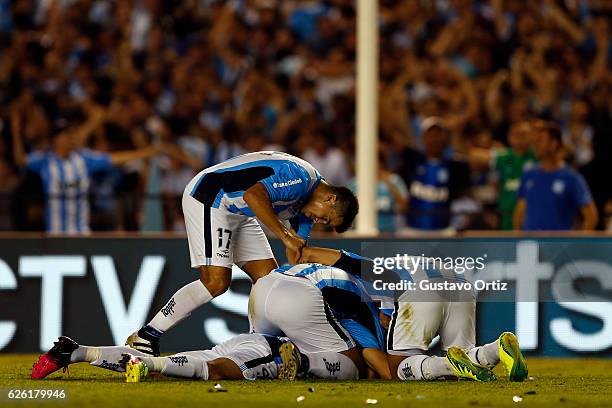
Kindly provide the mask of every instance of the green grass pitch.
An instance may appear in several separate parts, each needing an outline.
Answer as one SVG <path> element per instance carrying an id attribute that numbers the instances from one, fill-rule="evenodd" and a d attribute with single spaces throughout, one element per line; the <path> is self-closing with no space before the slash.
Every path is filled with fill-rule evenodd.
<path id="1" fill-rule="evenodd" d="M 214 382 L 182 380 L 156 377 L 141 383 L 124 383 L 124 375 L 91 367 L 83 363 L 71 366 L 69 374 L 55 373 L 44 381 L 29 380 L 30 367 L 37 356 L 0 354 L 0 406 L 25 407 L 29 406 L 48 407 L 58 406 L 93 407 L 162 407 L 170 408 L 188 406 L 213 407 L 330 407 L 334 408 L 368 406 L 366 399 L 376 399 L 378 407 L 521 407 L 612 407 L 612 359 L 556 359 L 532 358 L 528 360 L 531 379 L 521 383 L 510 383 L 497 368 L 496 372 L 501 379 L 493 383 L 477 383 L 465 381 L 407 382 L 383 381 L 354 381 L 350 382 L 308 381 L 285 382 L 275 381 L 221 381 L 224 392 L 214 392 Z M 66 389 L 68 396 L 66 401 L 56 402 L 25 401 L 7 402 L 6 396 L 8 389 Z M 522 402 L 513 402 L 513 396 L 522 396 Z M 296 402 L 299 395 L 304 397 L 301 402 Z"/>

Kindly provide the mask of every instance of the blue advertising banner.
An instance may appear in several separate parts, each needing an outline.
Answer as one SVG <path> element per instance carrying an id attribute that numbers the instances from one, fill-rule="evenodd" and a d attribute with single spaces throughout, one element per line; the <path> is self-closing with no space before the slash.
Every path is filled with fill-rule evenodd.
<path id="1" fill-rule="evenodd" d="M 197 270 L 190 268 L 186 240 L 181 237 L 139 237 L 52 238 L 48 237 L 0 238 L 0 352 L 36 352 L 47 349 L 60 333 L 72 336 L 81 343 L 99 345 L 122 344 L 130 333 L 147 322 L 179 287 L 198 278 Z M 483 268 L 471 264 L 464 268 L 471 277 L 484 282 L 504 282 L 508 288 L 501 294 L 484 290 L 479 294 L 477 312 L 477 337 L 479 343 L 492 341 L 504 330 L 515 331 L 528 354 L 547 356 L 612 356 L 612 238 L 600 237 L 553 238 L 463 238 L 404 240 L 314 239 L 308 245 L 363 252 L 381 247 L 384 251 L 367 255 L 385 257 L 407 254 L 444 260 L 450 258 L 465 265 L 466 258 L 483 258 Z M 166 352 L 209 347 L 239 333 L 248 331 L 247 310 L 250 279 L 235 267 L 233 283 L 230 290 L 193 314 L 165 336 L 162 341 L 162 351 Z M 284 261 L 284 250 L 280 242 L 271 239 L 272 247 L 280 262 Z"/>

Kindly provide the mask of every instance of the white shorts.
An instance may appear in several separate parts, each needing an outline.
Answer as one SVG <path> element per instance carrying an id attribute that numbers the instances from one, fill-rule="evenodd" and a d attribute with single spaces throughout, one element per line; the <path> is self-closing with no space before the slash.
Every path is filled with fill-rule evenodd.
<path id="1" fill-rule="evenodd" d="M 240 267 L 248 261 L 259 260 L 274 258 L 270 245 L 261 227 L 255 218 L 232 213 L 223 209 L 213 208 L 205 208 L 204 204 L 194 198 L 190 195 L 191 187 L 190 183 L 183 194 L 182 205 L 186 228 L 192 267 L 205 266 L 220 266 L 230 268 L 234 264 Z M 206 228 L 207 223 L 211 224 Z"/>
<path id="2" fill-rule="evenodd" d="M 177 354 L 174 356 L 192 356 L 203 359 L 208 362 L 220 358 L 226 358 L 234 362 L 241 370 L 245 379 L 249 380 L 262 379 L 275 379 L 278 375 L 278 368 L 280 364 L 280 358 L 278 358 L 278 350 L 272 350 L 271 346 L 264 336 L 254 333 L 249 334 L 240 334 L 208 350 L 191 351 Z"/>
<path id="3" fill-rule="evenodd" d="M 453 302 L 449 301 L 431 302 L 403 302 L 400 296 L 400 301 L 395 303 L 387 337 L 387 343 L 388 353 L 394 355 L 407 355 L 414 354 L 417 350 L 427 351 L 431 342 L 439 334 L 443 351 L 453 346 L 467 350 L 475 347 L 475 301 Z"/>
<path id="4" fill-rule="evenodd" d="M 277 272 L 272 272 L 256 282 L 251 291 L 249 302 L 249 319 L 252 331 L 272 335 L 285 335 L 304 353 L 337 352 L 346 351 L 356 346 L 350 335 L 338 322 L 325 302 L 320 291 L 306 278 L 285 275 Z"/>

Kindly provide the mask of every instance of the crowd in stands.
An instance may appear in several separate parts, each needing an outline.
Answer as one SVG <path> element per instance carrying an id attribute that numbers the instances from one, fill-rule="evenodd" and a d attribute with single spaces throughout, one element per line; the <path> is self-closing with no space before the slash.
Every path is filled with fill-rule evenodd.
<path id="1" fill-rule="evenodd" d="M 0 230 L 45 230 L 59 232 L 141 229 L 155 210 L 163 215 L 164 230 L 182 229 L 180 198 L 185 185 L 199 170 L 239 154 L 260 150 L 282 150 L 309 160 L 332 184 L 354 185 L 356 12 L 354 0 L 0 0 Z M 474 229 L 607 229 L 612 211 L 612 119 L 611 29 L 612 5 L 606 0 L 380 0 L 379 118 L 380 158 L 378 201 L 381 231 L 448 231 Z M 544 225 L 531 224 L 533 206 L 559 205 L 559 220 L 547 220 Z M 534 184 L 553 192 L 544 198 L 530 196 Z"/>

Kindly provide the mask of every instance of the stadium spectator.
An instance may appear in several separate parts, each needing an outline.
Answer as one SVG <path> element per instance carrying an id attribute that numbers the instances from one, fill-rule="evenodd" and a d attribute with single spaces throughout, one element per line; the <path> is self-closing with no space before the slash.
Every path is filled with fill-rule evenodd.
<path id="1" fill-rule="evenodd" d="M 509 132 L 508 139 L 510 147 L 493 149 L 471 148 L 468 156 L 470 164 L 477 168 L 490 166 L 497 174 L 499 188 L 498 201 L 498 208 L 500 216 L 500 230 L 511 230 L 513 213 L 515 209 L 520 181 L 524 171 L 533 167 L 536 161 L 531 147 L 532 141 L 532 122 L 522 121 L 512 125 Z"/>
<path id="2" fill-rule="evenodd" d="M 19 114 L 21 110 L 18 105 L 13 111 L 11 123 L 12 127 L 14 158 L 17 165 L 39 175 L 43 183 L 46 200 L 45 220 L 47 233 L 86 233 L 90 231 L 90 210 L 88 198 L 91 178 L 95 173 L 107 170 L 114 166 L 149 157 L 157 153 L 157 147 L 153 146 L 138 150 L 117 152 L 106 154 L 82 148 L 93 130 L 101 124 L 102 113 L 97 110 L 93 112 L 86 122 L 80 125 L 73 124 L 64 119 L 57 122 L 52 131 L 51 145 L 49 149 L 33 151 L 27 155 L 24 151 L 22 137 L 22 122 Z"/>
<path id="3" fill-rule="evenodd" d="M 409 193 L 409 200 L 407 218 L 407 226 L 412 229 L 431 231 L 438 231 L 447 230 L 450 226 L 452 201 L 464 195 L 469 186 L 469 169 L 466 163 L 444 157 L 444 152 L 448 146 L 449 140 L 449 130 L 440 118 L 430 117 L 423 121 L 425 153 L 421 153 L 411 148 L 407 148 L 403 153 L 404 164 L 400 170 L 400 174 L 408 185 Z"/>
<path id="4" fill-rule="evenodd" d="M 303 139 L 302 143 L 305 147 L 301 155 L 301 157 L 310 163 L 318 169 L 323 177 L 331 183 L 337 185 L 345 185 L 349 182 L 351 177 L 348 157 L 345 154 L 341 149 L 329 145 L 328 138 L 320 132 L 315 132 L 302 135 Z"/>
<path id="5" fill-rule="evenodd" d="M 400 176 L 388 170 L 386 163 L 386 158 L 384 154 L 379 154 L 378 182 L 376 192 L 376 202 L 378 229 L 381 232 L 396 232 L 403 227 L 405 223 L 403 217 L 407 208 L 408 200 L 408 190 L 406 184 Z M 349 182 L 349 187 L 353 192 L 357 193 L 357 187 L 356 180 L 354 179 Z"/>
<path id="6" fill-rule="evenodd" d="M 265 0 L 171 2 L 158 0 L 136 1 L 41 1 L 21 0 L 6 3 L 0 21 L 0 120 L 10 124 L 11 106 L 21 100 L 23 125 L 22 134 L 27 153 L 46 146 L 50 129 L 60 118 L 73 117 L 90 101 L 108 110 L 103 123 L 89 141 L 88 147 L 108 151 L 141 148 L 150 144 L 155 132 L 150 123 L 165 121 L 172 131 L 172 142 L 202 162 L 202 168 L 261 146 L 270 146 L 299 155 L 304 149 L 302 135 L 317 129 L 327 136 L 325 148 L 338 157 L 353 157 L 356 32 L 355 8 L 352 0 L 301 1 L 289 0 L 272 2 Z M 389 159 L 394 169 L 407 165 L 399 153 L 409 146 L 424 153 L 423 121 L 432 115 L 443 118 L 450 132 L 447 153 L 468 153 L 471 144 L 467 134 L 491 133 L 497 144 L 507 145 L 510 125 L 539 116 L 562 124 L 571 164 L 581 167 L 602 212 L 612 190 L 602 175 L 612 172 L 612 162 L 609 158 L 610 100 L 610 14 L 612 6 L 602 1 L 547 0 L 524 2 L 513 0 L 410 1 L 386 0 L 380 2 L 380 109 L 381 145 L 396 153 Z M 117 197 L 132 196 L 145 189 L 147 166 L 132 166 L 129 172 L 113 172 L 112 183 L 105 179 L 100 190 Z M 94 228 L 138 228 L 138 200 L 120 205 L 99 197 L 94 204 L 108 213 L 122 212 L 120 222 L 97 221 Z M 332 166 L 328 178 L 350 179 L 344 166 Z M 10 126 L 0 127 L 0 137 L 10 149 Z M 16 160 L 8 154 L 5 158 L 14 166 Z"/>
<path id="7" fill-rule="evenodd" d="M 590 230 L 594 228 L 597 222 L 597 210 L 588 187 L 583 177 L 578 173 L 564 164 L 560 156 L 562 141 L 561 131 L 558 125 L 547 122 L 538 122 L 536 126 L 535 153 L 540 165 L 523 173 L 518 193 L 518 201 L 514 214 L 514 228 L 522 230 L 568 230 L 574 227 L 576 218 L 579 214 L 583 217 L 579 229 Z"/>

